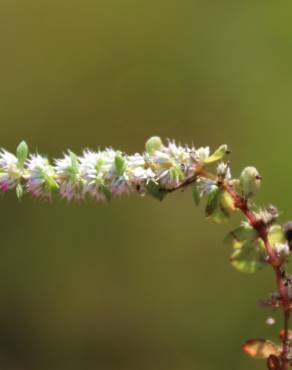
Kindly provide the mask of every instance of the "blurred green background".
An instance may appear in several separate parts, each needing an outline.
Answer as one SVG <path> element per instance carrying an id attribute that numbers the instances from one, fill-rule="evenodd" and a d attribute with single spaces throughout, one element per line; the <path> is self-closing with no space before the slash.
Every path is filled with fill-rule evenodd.
<path id="1" fill-rule="evenodd" d="M 131 153 L 143 150 L 145 139 L 154 134 L 184 142 L 215 147 L 227 142 L 232 150 L 232 167 L 235 177 L 245 165 L 256 164 L 264 178 L 263 188 L 257 200 L 266 206 L 271 201 L 279 206 L 283 220 L 288 219 L 292 208 L 291 190 L 292 76 L 292 34 L 290 2 L 257 1 L 135 0 L 2 0 L 0 15 L 0 145 L 13 152 L 20 140 L 26 139 L 32 149 L 56 158 L 69 147 L 80 154 L 84 147 L 111 146 Z M 232 269 L 228 262 L 229 251 L 221 244 L 225 233 L 238 222 L 239 216 L 227 226 L 212 225 L 204 219 L 202 209 L 195 209 L 190 192 L 172 194 L 162 204 L 150 198 L 131 197 L 104 204 L 70 204 L 57 200 L 50 204 L 33 200 L 28 196 L 19 204 L 13 192 L 1 198 L 0 297 L 0 370 L 189 370 L 264 369 L 264 363 L 251 360 L 241 352 L 241 344 L 246 338 L 265 337 L 276 338 L 282 319 L 276 315 L 277 326 L 267 327 L 263 321 L 271 314 L 256 307 L 256 301 L 275 289 L 271 271 L 265 271 L 252 276 L 241 274 Z"/>

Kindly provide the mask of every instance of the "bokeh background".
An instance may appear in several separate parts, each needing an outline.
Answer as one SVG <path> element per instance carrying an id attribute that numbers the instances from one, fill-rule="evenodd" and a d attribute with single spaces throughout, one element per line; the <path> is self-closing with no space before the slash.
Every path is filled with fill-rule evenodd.
<path id="1" fill-rule="evenodd" d="M 292 209 L 291 187 L 292 81 L 292 35 L 290 2 L 166 0 L 2 0 L 0 4 L 0 144 L 13 152 L 21 139 L 27 140 L 31 148 L 52 157 L 60 156 L 68 147 L 80 154 L 83 148 L 112 146 L 131 153 L 143 150 L 145 139 L 154 134 L 184 142 L 215 147 L 227 142 L 232 150 L 231 160 L 234 176 L 246 165 L 256 164 L 264 178 L 263 188 L 257 200 L 264 205 L 271 202 L 279 206 L 283 221 L 288 219 Z M 263 369 L 265 364 L 247 358 L 241 351 L 241 343 L 246 339 L 258 337 L 276 338 L 282 319 L 276 315 L 276 327 L 267 327 L 264 320 L 271 314 L 257 307 L 256 301 L 274 290 L 273 274 L 267 270 L 251 276 L 238 273 L 228 265 L 229 252 L 221 243 L 225 233 L 239 221 L 239 216 L 228 225 L 216 226 L 204 219 L 202 206 L 199 210 L 193 204 L 190 192 L 172 194 L 162 204 L 150 198 L 131 197 L 104 204 L 71 204 L 58 200 L 51 203 L 38 202 L 26 196 L 20 204 L 13 193 L 1 197 L 0 292 L 0 370 L 190 370 Z"/>

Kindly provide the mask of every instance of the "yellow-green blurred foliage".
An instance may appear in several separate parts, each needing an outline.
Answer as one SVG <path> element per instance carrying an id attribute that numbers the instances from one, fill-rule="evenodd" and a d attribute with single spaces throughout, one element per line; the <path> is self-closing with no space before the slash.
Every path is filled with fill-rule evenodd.
<path id="1" fill-rule="evenodd" d="M 185 142 L 215 147 L 227 142 L 232 150 L 231 160 L 234 176 L 246 165 L 256 165 L 264 177 L 263 188 L 257 198 L 263 205 L 272 202 L 278 205 L 285 221 L 292 212 L 291 182 L 292 86 L 292 34 L 290 2 L 210 0 L 2 0 L 0 4 L 0 145 L 12 151 L 21 139 L 27 140 L 31 148 L 52 157 L 60 155 L 69 147 L 79 154 L 84 147 L 111 146 L 129 152 L 142 151 L 146 138 L 155 134 Z M 225 234 L 239 219 L 226 226 L 213 225 L 203 218 L 203 210 L 194 206 L 190 192 L 172 194 L 162 204 L 150 198 L 131 197 L 104 204 L 70 204 L 57 200 L 52 203 L 41 203 L 26 196 L 20 204 L 13 193 L 1 197 L 0 294 L 0 370 L 189 370 L 264 369 L 264 363 L 248 359 L 241 352 L 241 344 L 245 339 L 267 336 L 274 339 L 281 324 L 279 316 L 275 327 L 266 327 L 264 322 L 269 313 L 258 309 L 255 301 L 275 289 L 271 271 L 266 271 L 250 276 L 238 273 L 228 263 L 229 251 L 221 244 Z"/>

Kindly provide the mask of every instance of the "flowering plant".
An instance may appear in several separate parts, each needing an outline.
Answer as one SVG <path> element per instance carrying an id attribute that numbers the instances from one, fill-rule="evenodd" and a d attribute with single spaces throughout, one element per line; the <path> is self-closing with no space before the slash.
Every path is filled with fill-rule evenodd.
<path id="1" fill-rule="evenodd" d="M 260 187 L 262 178 L 255 167 L 245 167 L 238 178 L 232 178 L 228 162 L 224 161 L 224 157 L 230 152 L 224 144 L 211 154 L 208 147 L 200 148 L 178 145 L 173 141 L 169 141 L 165 146 L 159 137 L 152 137 L 146 143 L 144 153 L 129 155 L 111 148 L 95 151 L 85 150 L 82 156 L 78 156 L 71 151 L 64 154 L 63 158 L 50 162 L 48 158 L 39 154 L 30 154 L 26 143 L 21 141 L 14 155 L 3 149 L 0 153 L 0 189 L 5 192 L 14 188 L 19 199 L 26 193 L 38 198 L 51 200 L 55 193 L 69 201 L 81 201 L 89 197 L 102 201 L 108 201 L 112 198 L 124 194 L 138 193 L 142 195 L 150 195 L 161 201 L 171 192 L 191 187 L 194 201 L 198 205 L 202 198 L 206 198 L 205 214 L 209 220 L 219 224 L 227 221 L 236 212 L 241 212 L 246 219 L 226 236 L 225 243 L 233 249 L 230 259 L 231 265 L 240 272 L 253 273 L 267 266 L 271 267 L 275 274 L 277 289 L 269 298 L 259 301 L 262 307 L 282 310 L 284 319 L 283 329 L 279 332 L 280 342 L 274 343 L 266 339 L 257 339 L 247 340 L 243 345 L 244 351 L 253 358 L 265 359 L 269 370 L 285 370 L 292 366 L 292 333 L 289 329 L 289 322 L 292 303 L 292 275 L 287 274 L 286 267 L 287 259 L 292 249 L 292 220 L 284 225 L 277 224 L 278 214 L 277 207 L 270 205 L 265 208 L 258 208 L 252 200 Z M 215 174 L 211 173 L 209 168 L 217 163 Z M 269 319 L 268 323 L 272 324 L 274 319 Z"/>

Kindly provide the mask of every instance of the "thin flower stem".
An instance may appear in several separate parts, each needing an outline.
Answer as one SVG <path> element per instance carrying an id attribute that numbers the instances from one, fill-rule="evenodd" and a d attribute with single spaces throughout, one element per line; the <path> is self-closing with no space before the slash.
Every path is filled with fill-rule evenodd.
<path id="1" fill-rule="evenodd" d="M 289 363 L 288 359 L 290 346 L 289 331 L 289 324 L 291 308 L 290 307 L 290 300 L 288 294 L 288 290 L 285 286 L 281 272 L 281 271 L 280 267 L 274 267 L 274 268 L 276 275 L 278 290 L 282 299 L 282 305 L 284 320 L 284 332 L 282 342 L 282 354 L 281 354 L 283 362 L 283 370 L 288 368 L 289 367 Z"/>
<path id="2" fill-rule="evenodd" d="M 161 189 L 159 190 L 164 191 L 170 193 L 177 190 L 186 188 L 188 186 L 192 184 L 197 181 L 198 176 L 197 174 L 195 175 L 190 177 L 185 180 L 180 184 L 177 186 L 170 189 Z"/>
<path id="3" fill-rule="evenodd" d="M 290 311 L 290 307 L 284 311 L 284 329 L 283 348 L 283 354 L 282 352 L 283 361 L 286 366 L 284 369 L 288 369 L 289 365 L 288 357 L 289 353 L 289 329 Z"/>

